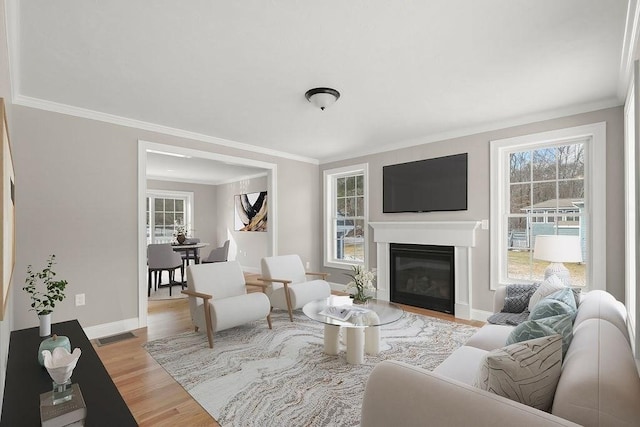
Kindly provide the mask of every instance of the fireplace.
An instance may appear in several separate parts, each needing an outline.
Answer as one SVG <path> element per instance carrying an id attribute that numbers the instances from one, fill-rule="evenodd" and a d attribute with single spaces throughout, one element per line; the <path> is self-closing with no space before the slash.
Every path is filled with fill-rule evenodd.
<path id="1" fill-rule="evenodd" d="M 455 286 L 454 246 L 445 246 L 393 243 L 389 245 L 390 251 L 390 295 L 391 301 L 446 313 L 454 314 Z"/>

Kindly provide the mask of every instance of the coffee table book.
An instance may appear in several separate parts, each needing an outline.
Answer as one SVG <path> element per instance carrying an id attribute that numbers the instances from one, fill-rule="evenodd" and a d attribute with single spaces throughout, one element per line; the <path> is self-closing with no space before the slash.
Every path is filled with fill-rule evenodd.
<path id="1" fill-rule="evenodd" d="M 75 383 L 71 385 L 72 389 L 72 398 L 68 401 L 54 405 L 53 406 L 52 391 L 40 394 L 40 407 L 41 423 L 42 427 L 84 426 L 84 422 L 87 412 L 86 405 L 78 384 Z"/>

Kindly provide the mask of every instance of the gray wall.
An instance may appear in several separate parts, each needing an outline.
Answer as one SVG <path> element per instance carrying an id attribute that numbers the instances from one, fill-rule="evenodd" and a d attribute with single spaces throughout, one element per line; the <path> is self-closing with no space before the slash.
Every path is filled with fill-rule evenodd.
<path id="1" fill-rule="evenodd" d="M 217 228 L 219 247 L 226 239 L 230 240 L 230 259 L 238 260 L 246 271 L 260 272 L 260 260 L 264 257 L 270 255 L 269 241 L 267 232 L 247 232 L 235 231 L 234 220 L 234 196 L 238 194 L 267 191 L 267 177 L 251 178 L 232 183 L 219 185 L 216 204 L 218 221 Z M 268 228 L 272 219 L 268 218 Z M 267 203 L 271 202 L 268 194 Z"/>
<path id="2" fill-rule="evenodd" d="M 60 303 L 53 315 L 54 322 L 77 318 L 84 328 L 137 317 L 138 297 L 137 157 L 139 139 L 273 163 L 277 165 L 277 176 L 279 224 L 277 240 L 279 253 L 298 253 L 306 259 L 319 260 L 319 216 L 320 202 L 318 166 L 310 164 L 112 124 L 14 105 L 10 128 L 14 149 L 16 176 L 17 257 L 14 284 L 23 282 L 27 264 L 42 265 L 48 254 L 55 253 L 58 259 L 58 277 L 69 280 L 67 299 Z M 37 326 L 37 316 L 28 310 L 29 302 L 25 293 L 14 286 L 14 329 Z M 86 306 L 75 307 L 73 296 L 78 293 L 86 293 Z"/>
<path id="3" fill-rule="evenodd" d="M 523 135 L 605 121 L 607 125 L 607 200 L 595 202 L 607 204 L 607 289 L 619 300 L 624 301 L 624 249 L 623 118 L 623 107 L 617 107 L 589 113 L 577 115 L 431 143 L 425 143 L 408 148 L 321 165 L 320 176 L 323 170 L 354 164 L 369 163 L 369 221 L 427 221 L 450 220 L 481 220 L 490 218 L 490 154 L 489 141 Z M 469 152 L 469 166 L 468 211 L 446 212 L 382 214 L 382 166 L 452 154 Z M 493 292 L 489 288 L 489 266 L 490 262 L 489 231 L 481 230 L 479 234 L 476 247 L 473 253 L 473 309 L 492 311 Z M 341 270 L 328 269 L 334 282 L 346 283 L 347 279 Z M 376 247 L 371 239 L 370 244 L 369 262 L 372 267 L 376 265 Z"/>
<path id="4" fill-rule="evenodd" d="M 217 186 L 213 185 L 193 184 L 189 183 L 154 180 L 147 180 L 147 190 L 161 190 L 176 191 L 193 192 L 194 196 L 194 226 L 194 230 L 190 232 L 189 236 L 200 238 L 202 242 L 207 242 L 214 246 L 218 240 L 217 233 L 217 214 L 216 210 L 217 202 Z M 208 254 L 207 248 L 202 250 L 202 255 Z"/>

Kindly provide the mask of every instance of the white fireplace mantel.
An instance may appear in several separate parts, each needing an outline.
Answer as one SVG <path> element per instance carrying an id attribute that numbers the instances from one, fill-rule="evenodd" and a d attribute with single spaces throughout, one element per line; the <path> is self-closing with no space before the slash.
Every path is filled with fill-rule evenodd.
<path id="1" fill-rule="evenodd" d="M 471 319 L 472 248 L 476 246 L 476 232 L 481 226 L 481 221 L 413 221 L 411 222 L 370 222 L 369 224 L 374 230 L 373 240 L 377 243 L 377 269 L 378 273 L 377 288 L 377 298 L 388 301 L 390 300 L 390 266 L 389 245 L 392 243 L 454 246 L 455 278 L 455 317 L 465 319 Z"/>

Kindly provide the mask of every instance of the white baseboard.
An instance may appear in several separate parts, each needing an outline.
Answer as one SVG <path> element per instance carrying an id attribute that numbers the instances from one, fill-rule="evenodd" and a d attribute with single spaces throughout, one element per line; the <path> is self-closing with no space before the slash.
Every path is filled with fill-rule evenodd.
<path id="1" fill-rule="evenodd" d="M 330 286 L 332 291 L 342 292 L 346 292 L 346 285 L 337 283 L 329 282 L 328 282 Z"/>
<path id="2" fill-rule="evenodd" d="M 119 321 L 83 328 L 84 332 L 90 340 L 93 339 L 117 334 L 137 329 L 139 328 L 139 323 L 138 318 L 132 318 Z"/>

